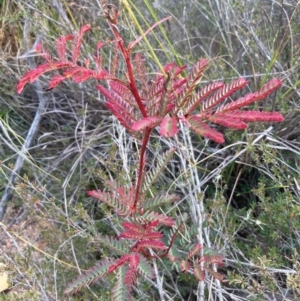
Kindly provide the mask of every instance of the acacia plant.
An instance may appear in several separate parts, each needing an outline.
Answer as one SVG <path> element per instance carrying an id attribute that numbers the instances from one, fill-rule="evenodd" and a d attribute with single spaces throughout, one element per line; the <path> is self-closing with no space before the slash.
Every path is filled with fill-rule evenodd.
<path id="1" fill-rule="evenodd" d="M 242 77 L 227 84 L 218 81 L 199 87 L 204 72 L 208 65 L 208 59 L 201 59 L 187 72 L 187 66 L 179 66 L 174 63 L 168 63 L 152 77 L 147 74 L 145 61 L 140 54 L 132 55 L 132 48 L 141 41 L 142 37 L 126 45 L 117 27 L 118 10 L 112 4 L 103 4 L 104 13 L 114 35 L 116 56 L 111 71 L 102 68 L 100 52 L 104 43 L 98 42 L 93 60 L 85 59 L 83 66 L 79 61 L 83 35 L 92 28 L 88 25 L 84 25 L 77 35 L 69 35 L 58 38 L 55 44 L 59 58 L 52 57 L 40 44 L 35 50 L 45 59 L 45 63 L 26 73 L 18 83 L 17 92 L 21 93 L 26 84 L 34 82 L 38 77 L 47 72 L 59 70 L 49 82 L 49 89 L 53 89 L 60 83 L 71 78 L 78 84 L 91 78 L 100 82 L 96 87 L 106 99 L 106 107 L 139 143 L 137 167 L 131 183 L 126 186 L 114 181 L 106 183 L 107 189 L 88 191 L 88 195 L 112 207 L 116 215 L 123 220 L 121 232 L 115 237 L 99 235 L 94 239 L 113 252 L 111 258 L 103 258 L 94 267 L 80 275 L 66 288 L 65 293 L 74 293 L 89 284 L 110 275 L 115 275 L 115 283 L 111 291 L 113 300 L 123 300 L 130 299 L 132 289 L 138 277 L 153 278 L 153 259 L 168 259 L 184 273 L 192 273 L 200 281 L 204 281 L 207 274 L 220 280 L 224 277 L 215 269 L 222 264 L 223 256 L 209 252 L 203 252 L 203 246 L 195 241 L 195 245 L 177 252 L 176 240 L 183 223 L 161 211 L 164 204 L 176 202 L 180 199 L 178 195 L 161 192 L 153 196 L 149 191 L 175 152 L 175 148 L 168 150 L 158 159 L 154 167 L 147 169 L 147 146 L 152 132 L 158 130 L 159 136 L 172 137 L 178 134 L 178 124 L 182 123 L 200 136 L 210 139 L 217 143 L 224 143 L 224 137 L 211 123 L 234 129 L 247 129 L 247 122 L 279 122 L 283 120 L 282 114 L 275 112 L 265 112 L 241 109 L 251 104 L 265 98 L 281 86 L 281 80 L 276 78 L 269 81 L 258 91 L 246 95 L 235 100 L 231 98 L 235 92 L 241 90 L 249 83 Z M 115 75 L 118 65 L 119 55 L 125 61 L 126 70 L 123 77 Z M 162 20 L 146 31 L 144 35 L 148 34 Z M 71 55 L 68 55 L 67 44 L 71 43 Z"/>

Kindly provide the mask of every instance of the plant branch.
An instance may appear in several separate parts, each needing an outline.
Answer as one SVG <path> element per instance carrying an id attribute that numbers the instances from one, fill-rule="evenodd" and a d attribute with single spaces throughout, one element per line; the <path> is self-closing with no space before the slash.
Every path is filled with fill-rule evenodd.
<path id="1" fill-rule="evenodd" d="M 139 169 L 138 172 L 137 182 L 134 201 L 132 208 L 133 211 L 135 211 L 137 207 L 138 199 L 139 201 L 139 196 L 141 189 L 142 184 L 144 175 L 144 168 L 145 164 L 144 159 L 147 145 L 150 137 L 151 131 L 152 130 L 148 128 L 145 130 L 145 134 L 144 136 L 142 145 L 140 153 Z"/>

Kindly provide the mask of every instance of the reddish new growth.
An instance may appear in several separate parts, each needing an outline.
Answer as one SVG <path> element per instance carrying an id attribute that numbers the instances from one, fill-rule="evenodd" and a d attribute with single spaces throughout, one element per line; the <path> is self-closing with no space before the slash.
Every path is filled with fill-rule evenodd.
<path id="1" fill-rule="evenodd" d="M 31 83 L 46 72 L 60 70 L 60 74 L 54 75 L 49 83 L 49 89 L 53 89 L 64 80 L 71 78 L 77 83 L 83 82 L 90 78 L 104 81 L 108 86 L 100 84 L 95 86 L 107 100 L 106 106 L 130 134 L 141 140 L 137 175 L 130 186 L 125 188 L 112 181 L 108 186 L 111 191 L 89 191 L 87 194 L 112 207 L 117 215 L 127 220 L 123 222 L 123 231 L 115 238 L 98 236 L 99 240 L 119 256 L 115 261 L 103 260 L 87 273 L 81 275 L 68 287 L 67 292 L 75 292 L 83 286 L 110 273 L 118 273 L 117 282 L 112 291 L 113 296 L 119 296 L 122 292 L 122 283 L 130 290 L 136 280 L 137 274 L 147 277 L 152 277 L 152 270 L 148 262 L 153 257 L 172 257 L 168 253 L 180 228 L 179 226 L 166 247 L 162 239 L 163 235 L 155 227 L 173 227 L 175 223 L 173 219 L 162 213 L 160 209 L 161 204 L 178 201 L 178 196 L 165 194 L 149 198 L 147 193 L 175 151 L 175 149 L 166 152 L 153 170 L 145 171 L 146 151 L 151 132 L 157 128 L 160 135 L 166 137 L 174 137 L 178 132 L 178 126 L 180 122 L 184 124 L 199 135 L 221 144 L 225 141 L 223 135 L 209 124 L 213 123 L 235 129 L 247 129 L 247 122 L 279 122 L 284 120 L 280 113 L 242 110 L 247 106 L 268 96 L 279 88 L 282 83 L 280 79 L 273 79 L 268 82 L 258 91 L 246 95 L 235 100 L 231 98 L 235 93 L 245 88 L 249 82 L 242 78 L 235 80 L 228 84 L 218 81 L 199 87 L 204 72 L 208 65 L 208 59 L 200 59 L 193 67 L 187 76 L 186 66 L 179 66 L 173 62 L 165 65 L 162 72 L 153 77 L 147 75 L 145 62 L 142 56 L 138 54 L 132 57 L 131 52 L 133 48 L 143 37 L 140 37 L 126 47 L 117 27 L 117 11 L 113 5 L 103 4 L 105 14 L 116 41 L 116 56 L 111 70 L 116 70 L 118 54 L 122 54 L 127 70 L 123 77 L 119 78 L 102 68 L 100 52 L 104 44 L 99 42 L 96 48 L 98 54 L 91 60 L 85 58 L 83 67 L 79 62 L 83 35 L 92 28 L 88 24 L 81 28 L 77 36 L 69 35 L 58 38 L 55 44 L 58 56 L 54 59 L 40 44 L 36 50 L 45 59 L 45 63 L 26 73 L 17 85 L 17 92 L 21 93 L 27 83 Z M 202 282 L 207 272 L 219 279 L 223 277 L 214 270 L 217 265 L 221 265 L 223 257 L 217 255 L 195 256 L 203 247 L 197 244 L 180 264 L 182 271 L 191 272 Z M 148 34 L 159 22 L 158 22 L 144 33 Z M 70 55 L 67 54 L 67 44 L 70 44 Z"/>
<path id="2" fill-rule="evenodd" d="M 174 63 L 167 64 L 164 68 L 165 75 L 160 73 L 154 78 L 148 78 L 142 56 L 137 54 L 132 62 L 129 49 L 124 48 L 124 42 L 118 35 L 117 49 L 121 49 L 128 68 L 129 75 L 125 80 L 114 77 L 101 67 L 101 56 L 94 57 L 96 70 L 89 69 L 90 61 L 86 58 L 84 67 L 78 65 L 79 53 L 83 34 L 92 28 L 88 24 L 81 28 L 77 37 L 70 35 L 56 39 L 56 46 L 58 59 L 53 58 L 39 45 L 36 50 L 45 58 L 47 62 L 28 72 L 18 83 L 17 92 L 21 93 L 26 83 L 35 81 L 38 77 L 46 72 L 63 69 L 62 75 L 54 75 L 48 84 L 51 90 L 64 80 L 72 78 L 77 84 L 91 78 L 102 80 L 108 80 L 109 88 L 99 85 L 95 86 L 107 99 L 106 106 L 127 130 L 133 135 L 137 132 L 145 130 L 150 131 L 159 126 L 160 136 L 171 137 L 178 133 L 178 122 L 181 121 L 197 133 L 218 143 L 224 143 L 224 138 L 222 134 L 207 124 L 207 122 L 215 123 L 229 128 L 240 129 L 248 128 L 246 122 L 283 122 L 283 116 L 277 112 L 245 111 L 240 109 L 258 101 L 264 99 L 280 87 L 282 83 L 280 79 L 273 79 L 266 83 L 259 91 L 247 94 L 233 101 L 229 98 L 237 91 L 243 89 L 248 83 L 243 77 L 228 84 L 221 82 L 213 82 L 199 89 L 198 85 L 201 81 L 202 75 L 208 64 L 208 59 L 202 59 L 195 64 L 190 74 L 184 78 L 182 73 L 186 66 L 179 67 Z M 71 60 L 67 60 L 66 49 L 66 44 L 69 40 L 73 42 Z M 141 88 L 137 89 L 136 81 L 141 82 Z M 98 43 L 97 52 L 104 44 Z"/>

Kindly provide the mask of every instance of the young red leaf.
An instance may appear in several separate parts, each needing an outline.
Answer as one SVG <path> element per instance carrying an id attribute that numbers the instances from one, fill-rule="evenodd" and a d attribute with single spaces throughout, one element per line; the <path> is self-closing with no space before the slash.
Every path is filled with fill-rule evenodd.
<path id="1" fill-rule="evenodd" d="M 172 137 L 178 133 L 178 129 L 177 124 L 178 122 L 176 117 L 169 117 L 167 116 L 166 118 L 165 116 L 160 124 L 160 130 L 159 132 L 161 136 L 168 137 Z"/>
<path id="2" fill-rule="evenodd" d="M 159 232 L 148 232 L 150 233 L 145 233 L 143 236 L 143 240 L 155 240 L 159 239 L 163 237 L 163 234 Z"/>
<path id="3" fill-rule="evenodd" d="M 282 81 L 280 79 L 274 78 L 268 82 L 258 91 L 253 94 L 255 94 L 256 100 L 260 100 L 265 98 L 280 87 L 282 85 Z"/>
<path id="4" fill-rule="evenodd" d="M 166 248 L 165 244 L 161 241 L 155 240 L 143 240 L 137 243 L 136 250 L 139 251 L 140 249 L 147 248 L 158 250 L 165 250 Z"/>
<path id="5" fill-rule="evenodd" d="M 77 64 L 77 63 L 79 56 L 80 52 L 80 48 L 82 43 L 83 34 L 88 31 L 91 30 L 91 26 L 89 24 L 85 24 L 87 25 L 84 25 L 80 28 L 79 33 L 73 46 L 72 55 L 72 59 L 73 63 Z"/>
<path id="6" fill-rule="evenodd" d="M 146 210 L 143 214 L 144 215 L 139 215 L 134 217 L 136 222 L 140 223 L 144 223 L 143 224 L 148 222 L 151 221 L 159 222 L 159 224 L 162 224 L 170 227 L 174 226 L 175 222 L 173 219 L 164 214 L 160 214 L 155 212 Z"/>
<path id="7" fill-rule="evenodd" d="M 133 123 L 132 128 L 133 130 L 138 131 L 144 130 L 144 129 L 148 128 L 152 128 L 156 127 L 161 121 L 162 119 L 161 117 L 157 117 L 153 116 L 155 117 L 146 117 L 139 120 Z"/>
<path id="8" fill-rule="evenodd" d="M 244 107 L 256 101 L 256 95 L 253 93 L 249 93 L 243 97 L 239 98 L 235 101 L 232 102 L 225 105 L 220 106 L 217 110 L 217 112 L 223 112 L 221 113 L 228 111 L 236 110 L 236 109 Z"/>
<path id="9" fill-rule="evenodd" d="M 214 107 L 221 102 L 238 90 L 241 89 L 247 85 L 248 81 L 243 78 L 240 78 L 230 83 L 225 85 L 214 94 L 204 101 L 202 107 L 202 112 L 207 111 Z"/>
<path id="10" fill-rule="evenodd" d="M 17 86 L 17 93 L 20 94 L 24 88 L 24 86 L 28 83 L 32 83 L 40 76 L 44 73 L 54 70 L 70 67 L 73 66 L 68 62 L 56 62 L 48 63 L 47 61 L 47 63 L 39 65 L 36 69 L 28 71 L 19 82 Z"/>
<path id="11" fill-rule="evenodd" d="M 59 57 L 60 61 L 66 61 L 66 42 L 72 40 L 74 40 L 74 36 L 72 35 L 68 35 L 66 36 L 65 36 L 57 38 L 55 43 L 57 52 Z"/>
<path id="12" fill-rule="evenodd" d="M 195 64 L 189 77 L 189 78 L 191 82 L 189 83 L 193 86 L 195 86 L 198 82 L 198 81 L 201 77 L 208 64 L 208 60 L 202 58 Z"/>
<path id="13" fill-rule="evenodd" d="M 207 97 L 212 93 L 219 89 L 223 87 L 225 85 L 221 82 L 213 82 L 203 87 L 197 94 L 190 97 L 186 103 L 184 114 L 187 115 L 191 114 L 194 109 Z"/>
<path id="14" fill-rule="evenodd" d="M 64 76 L 62 76 L 58 74 L 57 74 L 53 76 L 48 85 L 48 88 L 51 89 L 55 88 L 58 85 L 67 78 Z"/>
<path id="15" fill-rule="evenodd" d="M 126 221 L 122 223 L 123 228 L 127 229 L 127 230 L 143 233 L 143 227 L 142 229 L 141 225 L 135 224 L 136 223 L 126 222 Z"/>
<path id="16" fill-rule="evenodd" d="M 236 118 L 236 117 L 247 122 L 281 122 L 285 119 L 284 118 L 281 113 L 275 112 L 270 112 L 250 111 L 244 111 L 234 110 L 236 111 L 232 111 L 224 113 L 224 118 L 232 118 L 230 117 Z"/>
<path id="17" fill-rule="evenodd" d="M 130 259 L 132 255 L 131 254 L 128 254 L 124 255 L 115 262 L 115 264 L 111 265 L 108 269 L 108 273 L 112 273 L 113 272 L 121 266 L 125 264 L 126 262 L 130 261 Z"/>
<path id="18" fill-rule="evenodd" d="M 142 234 L 139 232 L 132 231 L 127 230 L 123 231 L 120 235 L 119 233 L 118 238 L 122 238 L 135 240 L 139 240 L 143 238 L 143 234 Z"/>
<path id="19" fill-rule="evenodd" d="M 214 264 L 218 265 L 219 266 L 223 266 L 223 263 L 224 257 L 220 255 L 204 255 L 206 256 L 202 256 L 198 261 L 199 262 L 205 262 L 207 267 L 208 266 Z"/>
<path id="20" fill-rule="evenodd" d="M 217 143 L 224 143 L 225 141 L 223 135 L 219 132 L 213 129 L 203 122 L 201 117 L 200 117 L 196 115 L 194 116 L 192 116 L 186 119 L 188 126 L 192 128 L 191 129 L 201 136 L 208 138 L 216 142 Z"/>
<path id="21" fill-rule="evenodd" d="M 246 123 L 242 121 L 242 118 L 237 117 L 239 116 L 233 117 L 231 117 L 225 114 L 219 114 L 221 113 L 217 114 L 206 116 L 208 120 L 209 120 L 214 123 L 219 124 L 226 127 L 230 128 L 239 129 L 245 129 L 248 127 Z"/>
<path id="22" fill-rule="evenodd" d="M 127 287 L 129 291 L 130 293 L 132 288 L 132 287 L 136 282 L 138 273 L 137 270 L 138 269 L 130 268 L 126 271 L 124 278 L 124 285 L 125 283 Z"/>
<path id="23" fill-rule="evenodd" d="M 138 253 L 133 253 L 132 255 L 131 253 L 129 267 L 132 269 L 137 270 L 138 267 L 140 262 L 140 258 Z"/>

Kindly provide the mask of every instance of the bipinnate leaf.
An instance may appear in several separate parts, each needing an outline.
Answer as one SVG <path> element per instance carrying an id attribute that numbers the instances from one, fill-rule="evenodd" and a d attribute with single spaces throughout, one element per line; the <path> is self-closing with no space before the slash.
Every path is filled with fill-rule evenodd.
<path id="1" fill-rule="evenodd" d="M 254 93 L 255 95 L 256 101 L 259 100 L 261 100 L 265 98 L 276 90 L 282 85 L 282 81 L 281 80 L 277 78 L 273 78 L 268 82 L 258 91 Z"/>
<path id="2" fill-rule="evenodd" d="M 158 178 L 158 177 L 166 167 L 168 165 L 167 164 L 172 157 L 176 150 L 177 149 L 173 147 L 165 152 L 163 155 L 157 157 L 157 159 L 156 166 L 153 168 L 148 172 L 147 173 L 144 180 L 143 186 L 142 188 L 143 192 L 145 192 L 151 188 L 151 187 L 155 182 Z"/>
<path id="3" fill-rule="evenodd" d="M 212 82 L 214 83 L 210 83 L 202 88 L 196 95 L 191 95 L 191 96 L 186 103 L 184 110 L 184 115 L 188 115 L 192 113 L 196 108 L 204 99 L 217 90 L 223 87 L 225 85 L 221 82 Z"/>
<path id="4" fill-rule="evenodd" d="M 188 118 L 186 120 L 187 125 L 195 132 L 199 135 L 210 139 L 216 142 L 217 143 L 224 143 L 225 140 L 224 139 L 223 135 L 219 132 L 213 129 L 203 122 L 201 117 L 195 115 Z"/>
<path id="5" fill-rule="evenodd" d="M 218 124 L 219 124 L 228 128 L 232 128 L 242 130 L 240 129 L 245 129 L 248 127 L 246 123 L 242 121 L 244 119 L 237 117 L 239 116 L 234 117 L 230 116 L 225 113 L 226 114 L 221 114 L 220 113 L 216 114 L 207 116 L 207 119 L 212 122 Z"/>
<path id="6" fill-rule="evenodd" d="M 75 41 L 73 45 L 72 54 L 72 59 L 74 63 L 77 63 L 79 57 L 81 45 L 82 44 L 82 40 L 84 33 L 90 30 L 91 30 L 91 26 L 88 24 L 84 25 L 80 28 L 78 35 L 75 39 Z"/>
<path id="7" fill-rule="evenodd" d="M 133 216 L 134 220 L 138 223 L 144 224 L 148 222 L 157 221 L 161 224 L 164 225 L 171 227 L 175 225 L 175 221 L 171 218 L 166 215 L 157 213 L 152 211 L 148 211 L 147 209 L 141 216 L 140 214 L 138 215 Z"/>
<path id="8" fill-rule="evenodd" d="M 91 284 L 91 283 L 96 281 L 104 277 L 112 263 L 106 259 L 102 259 L 102 260 L 98 262 L 95 266 L 91 268 L 87 271 L 81 274 L 70 283 L 69 283 L 64 292 L 66 294 L 71 294 L 75 293 L 84 287 Z"/>
<path id="9" fill-rule="evenodd" d="M 164 204 L 168 204 L 179 201 L 180 199 L 180 197 L 178 195 L 174 194 L 168 195 L 170 194 L 161 194 L 163 195 L 159 195 L 153 198 L 146 199 L 143 204 L 143 207 L 145 210 L 150 209 L 152 210 L 163 206 Z"/>
<path id="10" fill-rule="evenodd" d="M 117 258 L 116 262 L 109 267 L 107 272 L 109 273 L 113 273 L 114 271 L 118 269 L 122 266 L 126 265 L 129 261 L 130 262 L 132 254 L 126 254 L 124 255 L 118 259 Z"/>
<path id="11" fill-rule="evenodd" d="M 128 229 L 121 232 L 118 236 L 118 238 L 122 238 L 136 240 L 143 240 L 147 239 L 149 240 L 158 239 L 162 238 L 163 235 L 159 232 L 153 231 L 147 231 L 141 227 L 138 228 L 140 229 Z"/>
<path id="12" fill-rule="evenodd" d="M 118 214 L 123 216 L 128 214 L 130 209 L 121 199 L 117 197 L 113 194 L 108 192 L 104 192 L 100 190 L 93 190 L 87 192 L 88 196 L 95 198 L 106 204 L 114 209 Z"/>
<path id="13" fill-rule="evenodd" d="M 250 111 L 242 111 L 237 110 L 233 111 L 227 112 L 223 114 L 224 118 L 238 118 L 246 122 L 282 122 L 284 119 L 281 113 L 275 112 L 270 112 Z"/>
<path id="14" fill-rule="evenodd" d="M 133 286 L 136 282 L 138 274 L 137 269 L 135 269 L 128 267 L 126 273 L 125 272 L 124 284 L 128 286 L 128 289 L 130 292 Z"/>
<path id="15" fill-rule="evenodd" d="M 162 241 L 154 240 L 144 240 L 140 242 L 138 242 L 138 243 L 135 249 L 136 249 L 137 252 L 141 250 L 141 249 L 145 249 L 162 250 L 166 250 L 167 248 L 163 242 Z"/>
<path id="16" fill-rule="evenodd" d="M 117 275 L 115 284 L 111 292 L 111 300 L 114 301 L 128 301 L 132 300 L 132 297 L 130 293 L 131 289 L 132 288 L 125 284 L 125 278 L 128 267 L 126 266 L 121 266 L 117 271 Z"/>
<path id="17" fill-rule="evenodd" d="M 66 35 L 68 36 L 64 36 L 57 38 L 55 44 L 56 48 L 60 61 L 64 62 L 65 60 L 66 62 L 66 45 L 67 41 L 75 40 L 74 39 L 74 35 Z"/>
<path id="18" fill-rule="evenodd" d="M 143 278 L 147 278 L 147 277 L 151 279 L 154 277 L 154 272 L 152 267 L 149 262 L 149 260 L 145 258 L 145 257 L 140 254 L 139 256 L 140 258 L 140 262 L 138 268 L 138 272 Z"/>
<path id="19" fill-rule="evenodd" d="M 130 90 L 123 84 L 120 84 L 122 83 L 116 81 L 110 80 L 109 83 L 110 89 L 111 89 L 121 97 L 124 101 L 132 106 L 136 106 L 136 102 Z"/>
<path id="20" fill-rule="evenodd" d="M 204 101 L 203 100 L 201 111 L 204 112 L 209 110 L 214 107 L 221 102 L 238 90 L 241 89 L 246 86 L 248 82 L 244 78 L 240 78 L 230 83 L 225 85 L 221 88 L 215 93 Z"/>
<path id="21" fill-rule="evenodd" d="M 106 235 L 97 235 L 95 239 L 95 241 L 96 245 L 99 241 L 101 247 L 105 247 L 104 246 L 108 248 L 112 251 L 113 254 L 120 255 L 128 254 L 129 248 L 124 241 L 121 241 L 113 237 Z"/>
<path id="22" fill-rule="evenodd" d="M 193 67 L 191 74 L 190 73 L 189 79 L 190 85 L 194 85 L 198 84 L 199 79 L 203 76 L 202 75 L 208 64 L 208 60 L 203 58 L 201 58 Z"/>
<path id="23" fill-rule="evenodd" d="M 132 125 L 133 125 L 135 121 L 135 117 L 133 112 L 134 108 L 127 103 L 116 93 L 112 90 L 109 90 L 104 87 L 100 85 L 95 86 L 107 99 L 106 106 L 120 122 L 126 129 L 131 130 L 132 130 Z"/>
<path id="24" fill-rule="evenodd" d="M 168 137 L 172 137 L 178 133 L 178 129 L 177 124 L 178 122 L 176 117 L 169 117 L 167 116 L 166 118 L 165 116 L 160 124 L 160 130 L 159 132 L 161 136 Z"/>
<path id="25" fill-rule="evenodd" d="M 136 240 L 155 239 L 160 239 L 162 236 L 162 234 L 156 231 L 152 231 L 152 227 L 150 227 L 131 222 L 123 222 L 123 226 L 124 230 L 118 235 L 118 238 L 123 238 Z M 158 225 L 158 221 L 156 221 L 155 224 Z"/>
<path id="26" fill-rule="evenodd" d="M 144 130 L 144 129 L 148 128 L 152 128 L 156 127 L 161 121 L 162 119 L 161 117 L 157 117 L 153 116 L 155 117 L 146 117 L 139 120 L 133 123 L 132 128 L 133 130 L 138 131 Z"/>
<path id="27" fill-rule="evenodd" d="M 225 113 L 226 111 L 230 111 L 238 109 L 249 105 L 257 100 L 255 95 L 254 93 L 250 93 L 242 97 L 241 97 L 236 100 L 224 105 L 222 105 L 215 111 Z"/>
<path id="28" fill-rule="evenodd" d="M 63 63 L 59 64 L 57 63 L 53 63 L 51 66 L 49 63 L 45 63 L 40 65 L 36 68 L 27 72 L 18 83 L 17 86 L 17 93 L 20 94 L 23 90 L 26 84 L 29 83 L 33 83 L 37 78 L 43 74 L 52 70 L 55 70 L 60 68 L 64 68 L 70 66 L 70 64 L 68 63 Z"/>

